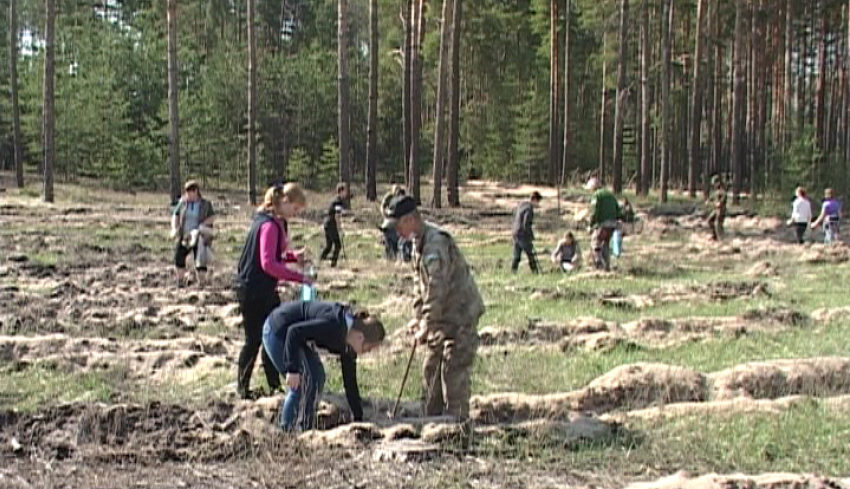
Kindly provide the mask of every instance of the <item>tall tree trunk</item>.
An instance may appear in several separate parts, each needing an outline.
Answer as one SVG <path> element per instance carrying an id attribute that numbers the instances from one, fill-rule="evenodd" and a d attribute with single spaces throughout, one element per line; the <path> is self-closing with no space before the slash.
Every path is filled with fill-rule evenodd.
<path id="1" fill-rule="evenodd" d="M 413 53 L 413 39 L 412 10 L 414 7 L 414 0 L 405 0 L 402 10 L 402 19 L 404 31 L 403 62 L 402 109 L 403 107 L 403 155 L 402 159 L 404 168 L 404 175 L 405 183 L 410 186 L 410 179 L 408 162 L 410 153 L 411 139 L 411 72 Z"/>
<path id="2" fill-rule="evenodd" d="M 570 109 L 570 52 L 571 18 L 571 0 L 565 0 L 565 14 L 564 69 L 564 89 L 563 93 L 564 101 L 564 122 L 562 146 L 562 158 L 558 185 L 559 191 L 559 201 L 558 205 L 560 206 L 560 188 L 565 185 L 565 180 L 569 161 L 571 112 Z"/>
<path id="3" fill-rule="evenodd" d="M 692 199 L 696 196 L 697 180 L 701 167 L 701 150 L 700 141 L 703 109 L 702 102 L 703 85 L 701 83 L 703 57 L 705 49 L 705 27 L 704 23 L 707 0 L 698 0 L 697 6 L 696 36 L 694 62 L 694 72 L 692 85 L 691 116 L 689 151 L 688 180 L 689 195 Z"/>
<path id="4" fill-rule="evenodd" d="M 713 137 L 712 140 L 711 162 L 712 172 L 716 174 L 721 173 L 721 162 L 723 158 L 723 135 L 724 131 L 723 120 L 723 103 L 726 90 L 724 82 L 725 80 L 724 59 L 725 55 L 723 45 L 719 42 L 720 24 L 721 23 L 717 22 L 715 36 L 714 81 L 715 79 L 712 114 Z M 704 194 L 707 198 L 710 191 L 708 181 L 704 189 Z"/>
<path id="5" fill-rule="evenodd" d="M 559 16 L 558 9 L 558 0 L 550 0 L 549 58 L 549 73 L 550 77 L 549 96 L 549 136 L 547 166 L 547 180 L 548 184 L 554 184 L 556 179 L 558 159 L 559 121 L 559 80 L 558 25 Z"/>
<path id="6" fill-rule="evenodd" d="M 805 27 L 799 34 L 797 64 L 798 62 L 796 89 L 797 87 L 797 125 L 796 129 L 798 133 L 804 129 L 806 121 L 806 107 L 807 103 L 806 84 L 807 79 L 806 74 L 807 67 L 805 59 L 809 56 L 807 43 L 808 37 Z M 808 8 L 804 3 L 802 6 L 802 17 L 804 24 L 808 10 Z"/>
<path id="7" fill-rule="evenodd" d="M 454 0 L 453 5 L 454 9 L 452 27 L 451 60 L 451 96 L 448 153 L 448 173 L 447 194 L 449 206 L 454 207 L 460 207 L 459 188 L 459 126 L 460 104 L 460 58 L 462 18 L 462 0 Z"/>
<path id="8" fill-rule="evenodd" d="M 744 26 L 745 4 L 746 0 L 735 0 L 734 54 L 733 55 L 734 80 L 731 145 L 731 156 L 733 164 L 733 202 L 736 204 L 740 202 L 740 195 L 742 188 L 742 179 L 744 163 L 744 127 L 745 103 L 744 96 L 746 79 L 745 52 Z"/>
<path id="9" fill-rule="evenodd" d="M 411 18 L 412 24 L 412 34 L 411 81 L 411 145 L 408 160 L 410 180 L 409 189 L 416 202 L 420 202 L 420 171 L 418 159 L 421 122 L 422 96 L 421 92 L 422 80 L 421 42 L 424 29 L 423 8 L 424 0 L 414 0 Z"/>
<path id="10" fill-rule="evenodd" d="M 44 65 L 43 96 L 43 160 L 44 182 L 44 201 L 50 203 L 54 202 L 54 180 L 55 144 L 55 126 L 54 97 L 55 70 L 54 61 L 56 0 L 46 0 L 45 54 Z"/>
<path id="11" fill-rule="evenodd" d="M 257 194 L 256 190 L 257 172 L 256 122 L 257 114 L 257 65 L 256 43 L 255 0 L 247 0 L 247 28 L 248 50 L 248 153 L 248 192 L 249 202 L 253 205 L 257 205 Z M 276 175 L 280 179 L 283 175 Z"/>
<path id="12" fill-rule="evenodd" d="M 747 102 L 746 131 L 746 149 L 749 180 L 750 200 L 756 199 L 757 182 L 756 155 L 757 99 L 757 77 L 758 69 L 756 52 L 758 43 L 757 34 L 758 25 L 756 0 L 750 0 L 748 8 L 750 21 L 748 26 L 749 32 L 747 51 L 747 94 L 746 98 Z"/>
<path id="13" fill-rule="evenodd" d="M 826 6 L 824 0 L 819 0 L 818 4 L 821 18 L 818 39 L 818 53 L 817 57 L 818 69 L 818 75 L 815 96 L 816 113 L 815 118 L 816 135 L 820 158 L 815 159 L 812 174 L 816 182 L 819 181 L 819 177 L 823 167 L 823 156 L 826 148 L 825 121 L 825 91 L 827 74 L 827 40 L 828 26 Z"/>
<path id="14" fill-rule="evenodd" d="M 348 0 L 338 0 L 338 128 L 339 150 L 339 181 L 350 185 L 351 177 L 351 148 L 350 133 L 349 100 L 348 55 Z"/>
<path id="15" fill-rule="evenodd" d="M 370 59 L 369 84 L 369 98 L 367 143 L 366 197 L 371 202 L 377 201 L 377 180 L 376 176 L 377 164 L 377 120 L 378 78 L 378 4 L 377 0 L 370 0 L 370 45 L 369 49 Z"/>
<path id="16" fill-rule="evenodd" d="M 786 0 L 785 5 L 785 42 L 784 75 L 785 79 L 783 99 L 784 107 L 784 114 L 782 124 L 782 139 L 783 149 L 786 148 L 791 134 L 789 121 L 792 114 L 793 102 L 793 90 L 794 88 L 793 63 L 794 31 L 793 27 L 794 17 L 794 0 Z"/>
<path id="17" fill-rule="evenodd" d="M 433 186 L 432 207 L 437 208 L 441 207 L 443 171 L 445 120 L 445 108 L 447 96 L 447 81 L 450 62 L 449 57 L 449 46 L 451 42 L 452 19 L 453 13 L 452 0 L 443 0 L 442 17 L 440 36 L 440 50 L 438 72 L 438 79 L 436 99 L 435 129 L 433 155 Z"/>
<path id="18" fill-rule="evenodd" d="M 24 164 L 22 139 L 20 125 L 20 114 L 18 96 L 18 79 L 17 66 L 18 52 L 17 43 L 18 39 L 17 12 L 16 8 L 17 0 L 10 0 L 9 15 L 9 70 L 12 112 L 13 148 L 15 167 L 16 184 L 18 188 L 23 188 L 25 184 L 24 179 Z"/>
<path id="19" fill-rule="evenodd" d="M 662 202 L 667 202 L 668 196 L 668 175 L 670 167 L 671 145 L 671 133 L 670 129 L 671 119 L 670 107 L 671 103 L 670 97 L 671 43 L 671 33 L 673 21 L 673 0 L 663 0 L 663 14 L 661 19 L 662 29 L 662 60 L 661 89 L 662 93 L 661 136 L 660 192 Z"/>
<path id="20" fill-rule="evenodd" d="M 601 104 L 600 110 L 599 151 L 599 160 L 598 177 L 600 184 L 604 184 L 606 176 L 606 162 L 607 156 L 606 133 L 606 111 L 608 94 L 606 85 L 607 71 L 607 64 L 604 60 L 604 54 L 608 45 L 603 31 L 602 63 Z"/>
<path id="21" fill-rule="evenodd" d="M 701 72 L 705 82 L 704 92 L 706 97 L 701 104 L 703 108 L 702 117 L 706 132 L 705 144 L 708 151 L 701 151 L 700 159 L 701 163 L 700 179 L 699 183 L 704 197 L 708 197 L 708 178 L 712 170 L 710 153 L 714 127 L 713 120 L 715 87 L 716 81 L 714 77 L 715 51 L 712 45 L 706 43 L 710 40 L 713 45 L 717 21 L 718 2 L 708 2 L 706 13 L 708 23 L 703 33 L 704 50 L 706 61 L 704 68 Z"/>
<path id="22" fill-rule="evenodd" d="M 620 13 L 619 46 L 617 82 L 617 91 L 615 105 L 613 164 L 613 189 L 615 193 L 621 193 L 623 184 L 622 180 L 623 168 L 623 130 L 625 106 L 627 91 L 628 43 L 628 18 L 629 4 L 628 0 L 620 0 Z"/>
<path id="23" fill-rule="evenodd" d="M 641 79 L 641 116 L 640 132 L 641 144 L 639 177 L 637 186 L 639 195 L 647 195 L 649 190 L 650 168 L 651 163 L 650 158 L 650 103 L 649 76 L 650 58 L 649 8 L 648 1 L 642 0 L 642 10 L 640 36 L 641 49 L 640 75 Z"/>
<path id="24" fill-rule="evenodd" d="M 170 129 L 169 133 L 170 195 L 172 202 L 177 202 L 181 194 L 180 155 L 179 120 L 179 112 L 178 99 L 179 95 L 177 29 L 177 0 L 167 0 L 167 42 L 168 58 L 167 62 L 168 76 L 168 105 Z M 49 5 L 55 0 L 48 0 Z"/>

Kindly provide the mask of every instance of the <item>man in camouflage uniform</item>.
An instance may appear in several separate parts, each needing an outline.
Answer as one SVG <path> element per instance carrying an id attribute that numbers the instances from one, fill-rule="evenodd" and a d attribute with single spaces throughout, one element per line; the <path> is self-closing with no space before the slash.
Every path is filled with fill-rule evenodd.
<path id="1" fill-rule="evenodd" d="M 430 223 L 425 222 L 417 211 L 415 202 L 410 196 L 398 196 L 389 204 L 383 228 L 395 227 L 400 237 L 414 241 L 413 261 L 415 269 L 415 317 L 408 326 L 416 330 L 416 341 L 428 346 L 423 366 L 423 407 L 425 416 L 452 415 L 462 419 L 468 417 L 471 388 L 471 370 L 479 342 L 477 324 L 485 309 L 483 302 L 466 260 L 450 234 Z"/>
<path id="2" fill-rule="evenodd" d="M 711 179 L 714 189 L 714 193 L 711 198 L 711 203 L 713 203 L 713 208 L 708 217 L 707 221 L 712 233 L 712 240 L 716 241 L 722 238 L 724 233 L 723 226 L 727 209 L 727 194 L 725 186 L 719 176 L 715 175 Z"/>

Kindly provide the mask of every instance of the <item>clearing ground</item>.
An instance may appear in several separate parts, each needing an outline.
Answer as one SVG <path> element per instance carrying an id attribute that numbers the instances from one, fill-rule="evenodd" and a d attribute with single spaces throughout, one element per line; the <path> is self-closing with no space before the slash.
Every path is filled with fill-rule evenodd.
<path id="1" fill-rule="evenodd" d="M 406 363 L 410 338 L 399 328 L 408 321 L 412 304 L 410 268 L 382 260 L 376 205 L 355 198 L 353 215 L 345 218 L 346 257 L 339 269 L 321 268 L 318 288 L 323 299 L 348 301 L 379 312 L 392 333 L 386 347 L 361 361 L 359 377 L 366 400 L 366 423 L 350 423 L 338 369 L 329 361 L 327 392 L 319 414 L 321 430 L 296 436 L 282 436 L 272 424 L 279 396 L 244 402 L 235 397 L 235 360 L 242 342 L 241 317 L 229 285 L 248 225 L 250 210 L 235 193 L 206 191 L 218 211 L 215 274 L 204 288 L 176 289 L 171 271 L 168 206 L 164 195 L 117 193 L 76 184 L 58 187 L 59 203 L 45 206 L 34 194 L 10 189 L 0 196 L 0 488 L 109 488 L 400 487 L 550 488 L 555 487 L 720 488 L 850 487 L 850 341 L 850 311 L 842 285 L 850 279 L 850 248 L 792 244 L 792 233 L 781 220 L 733 209 L 724 243 L 710 243 L 702 226 L 702 206 L 685 202 L 661 207 L 638 201 L 644 233 L 626 238 L 625 251 L 610 274 L 585 269 L 565 276 L 544 265 L 546 273 L 532 277 L 524 262 L 519 274 L 510 274 L 510 213 L 533 188 L 471 181 L 463 191 L 464 208 L 424 212 L 453 233 L 473 267 L 488 309 L 480 325 L 482 345 L 473 378 L 472 422 L 468 427 L 418 416 L 418 371 L 407 386 L 399 418 L 387 418 Z M 558 207 L 554 189 L 542 189 L 545 200 L 536 220 L 541 261 L 565 230 L 572 229 L 589 255 L 588 234 L 574 219 L 586 206 L 587 194 L 571 190 Z M 319 223 L 328 195 L 310 195 L 310 209 L 292 225 L 294 242 L 318 253 L 323 240 Z"/>

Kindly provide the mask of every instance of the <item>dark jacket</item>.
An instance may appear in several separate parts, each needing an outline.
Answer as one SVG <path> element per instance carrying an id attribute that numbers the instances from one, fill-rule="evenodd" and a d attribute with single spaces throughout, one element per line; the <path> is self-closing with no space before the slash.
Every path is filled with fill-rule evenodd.
<path id="1" fill-rule="evenodd" d="M 249 231 L 238 263 L 236 285 L 244 290 L 247 297 L 259 298 L 276 293 L 278 280 L 264 271 L 261 264 L 259 236 L 262 225 L 267 222 L 271 222 L 278 226 L 281 235 L 285 232 L 281 227 L 281 223 L 268 214 L 259 211 L 255 216 L 251 227 Z M 278 258 L 282 259 L 283 252 L 282 245 L 284 240 L 278 240 L 278 248 L 277 252 Z"/>
<path id="2" fill-rule="evenodd" d="M 325 229 L 333 230 L 337 229 L 337 215 L 343 211 L 346 207 L 345 200 L 338 196 L 330 204 L 323 222 Z"/>
<path id="3" fill-rule="evenodd" d="M 533 227 L 534 209 L 531 202 L 524 202 L 519 205 L 515 211 L 512 232 L 513 237 L 517 239 L 532 241 L 534 238 Z"/>
<path id="4" fill-rule="evenodd" d="M 356 353 L 348 346 L 346 339 L 349 330 L 346 319 L 347 307 L 337 303 L 309 301 L 307 302 L 292 302 L 281 305 L 270 314 L 267 320 L 273 332 L 284 344 L 284 373 L 298 373 L 301 360 L 302 350 L 312 344 L 340 357 L 344 388 L 349 406 L 356 421 L 363 420 L 362 404 L 356 374 Z"/>

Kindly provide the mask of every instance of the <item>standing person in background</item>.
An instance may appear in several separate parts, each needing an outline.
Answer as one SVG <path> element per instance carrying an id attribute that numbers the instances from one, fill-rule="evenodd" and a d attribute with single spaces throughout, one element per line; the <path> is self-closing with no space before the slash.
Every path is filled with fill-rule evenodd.
<path id="1" fill-rule="evenodd" d="M 822 224 L 825 232 L 824 241 L 825 244 L 837 243 L 839 239 L 840 225 L 840 221 L 842 217 L 841 210 L 841 206 L 839 202 L 834 196 L 834 190 L 828 187 L 824 192 L 824 200 L 822 204 L 821 212 L 819 216 L 812 225 L 812 229 L 815 229 Z"/>
<path id="2" fill-rule="evenodd" d="M 385 256 L 387 260 L 394 260 L 398 258 L 401 251 L 401 259 L 406 262 L 410 261 L 412 248 L 412 244 L 407 240 L 401 239 L 394 228 L 390 227 L 388 228 L 381 228 L 384 236 Z M 406 190 L 402 186 L 395 184 L 390 191 L 384 197 L 381 204 L 381 211 L 382 217 L 386 217 L 391 201 L 396 197 L 402 196 L 406 195 Z"/>
<path id="3" fill-rule="evenodd" d="M 789 224 L 794 226 L 796 235 L 797 243 L 804 244 L 804 235 L 812 220 L 812 213 L 811 204 L 807 198 L 806 189 L 802 187 L 797 187 L 795 194 L 796 196 L 792 204 L 792 212 Z"/>
<path id="4" fill-rule="evenodd" d="M 584 188 L 593 192 L 590 201 L 588 214 L 590 218 L 591 238 L 591 243 L 596 269 L 610 271 L 611 240 L 614 230 L 618 227 L 621 216 L 619 203 L 612 192 L 602 187 L 596 178 L 590 178 Z"/>
<path id="5" fill-rule="evenodd" d="M 727 194 L 726 189 L 720 177 L 717 174 L 710 179 L 714 188 L 714 193 L 711 198 L 712 210 L 707 219 L 712 235 L 712 240 L 715 241 L 722 239 L 724 232 L 724 222 L 727 211 Z"/>
<path id="6" fill-rule="evenodd" d="M 520 204 L 515 211 L 512 229 L 512 235 L 514 244 L 513 249 L 511 269 L 512 272 L 517 272 L 523 251 L 528 259 L 530 268 L 533 273 L 539 273 L 539 267 L 535 256 L 533 243 L 534 239 L 533 225 L 534 213 L 534 208 L 539 207 L 542 197 L 538 191 L 533 191 L 529 200 Z"/>
<path id="7" fill-rule="evenodd" d="M 303 266 L 306 262 L 304 250 L 294 251 L 289 249 L 288 221 L 306 208 L 306 198 L 301 188 L 295 182 L 269 188 L 265 193 L 264 202 L 257 210 L 238 263 L 236 290 L 242 313 L 245 341 L 238 360 L 237 393 L 243 399 L 251 398 L 250 381 L 258 351 L 262 350 L 263 365 L 268 385 L 272 391 L 280 389 L 280 377 L 262 345 L 263 326 L 268 315 L 281 303 L 276 289 L 279 282 L 311 283 L 310 278 L 287 267 L 287 263 L 297 263 Z"/>
<path id="8" fill-rule="evenodd" d="M 189 273 L 186 268 L 186 262 L 188 255 L 192 253 L 197 275 L 197 282 L 200 287 L 207 270 L 209 253 L 207 249 L 211 244 L 213 236 L 213 229 L 215 214 L 212 204 L 201 196 L 200 187 L 196 181 L 189 179 L 184 186 L 184 193 L 173 212 L 171 222 L 171 238 L 175 240 L 174 265 L 175 263 L 177 287 L 181 287 L 187 284 L 189 279 Z"/>
<path id="9" fill-rule="evenodd" d="M 323 223 L 323 228 L 325 236 L 326 244 L 321 254 L 320 260 L 325 260 L 332 251 L 331 262 L 331 267 L 336 267 L 342 246 L 341 235 L 340 217 L 343 211 L 347 208 L 349 196 L 349 191 L 346 183 L 339 183 L 336 188 L 337 196 L 330 204 Z"/>

